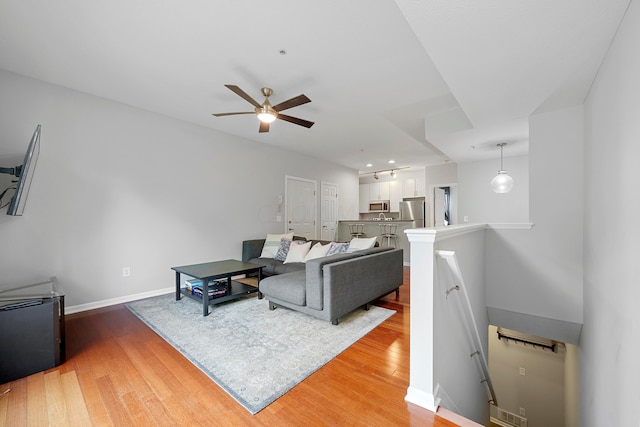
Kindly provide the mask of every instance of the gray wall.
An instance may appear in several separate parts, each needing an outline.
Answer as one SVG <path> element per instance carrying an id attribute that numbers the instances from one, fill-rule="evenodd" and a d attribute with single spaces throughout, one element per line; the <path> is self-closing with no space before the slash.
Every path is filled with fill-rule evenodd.
<path id="1" fill-rule="evenodd" d="M 640 166 L 640 55 L 640 4 L 636 1 L 631 3 L 617 35 L 603 63 L 585 104 L 585 169 L 584 286 L 584 325 L 581 343 L 582 379 L 582 426 L 640 426 L 638 407 L 640 400 L 640 365 L 637 361 L 640 353 L 640 271 L 638 267 L 640 251 L 640 222 L 637 217 L 640 210 Z"/>
<path id="2" fill-rule="evenodd" d="M 0 233 L 3 243 L 0 249 L 0 286 L 28 283 L 55 275 L 66 292 L 68 306 L 86 305 L 171 287 L 174 279 L 170 266 L 241 257 L 241 239 L 262 237 L 268 232 L 282 232 L 285 224 L 274 221 L 278 196 L 283 195 L 285 174 L 339 185 L 339 218 L 356 217 L 358 212 L 358 180 L 357 171 L 253 142 L 86 94 L 0 71 L 0 154 L 3 164 L 23 155 L 35 126 L 42 123 L 41 151 L 24 216 L 13 218 L 0 213 Z M 126 266 L 131 267 L 131 277 L 123 278 L 121 269 Z M 8 182 L 7 174 L 0 185 L 4 189 Z"/>

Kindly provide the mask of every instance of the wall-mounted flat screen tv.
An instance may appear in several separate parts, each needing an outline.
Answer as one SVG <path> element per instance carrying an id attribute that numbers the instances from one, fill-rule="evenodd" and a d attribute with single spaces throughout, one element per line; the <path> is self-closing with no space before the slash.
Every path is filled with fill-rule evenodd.
<path id="1" fill-rule="evenodd" d="M 40 146 L 40 141 L 41 125 L 37 125 L 26 152 L 24 159 L 23 164 L 15 168 L 16 170 L 14 174 L 18 177 L 14 194 L 10 201 L 7 211 L 7 215 L 19 216 L 23 214 L 30 187 L 38 157 Z"/>

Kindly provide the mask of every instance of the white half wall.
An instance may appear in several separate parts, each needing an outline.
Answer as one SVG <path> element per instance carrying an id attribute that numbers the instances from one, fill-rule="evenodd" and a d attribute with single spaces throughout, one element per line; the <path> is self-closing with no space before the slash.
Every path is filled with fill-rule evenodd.
<path id="1" fill-rule="evenodd" d="M 275 221 L 279 199 L 284 193 L 285 175 L 336 183 L 339 188 L 339 219 L 358 216 L 358 180 L 357 171 L 149 112 L 0 70 L 0 162 L 23 156 L 36 124 L 42 124 L 41 152 L 23 217 L 11 217 L 0 213 L 0 235 L 3 241 L 0 251 L 0 286 L 33 283 L 55 275 L 67 296 L 66 306 L 92 306 L 101 301 L 121 301 L 125 296 L 152 293 L 174 285 L 174 273 L 169 267 L 241 256 L 241 240 L 284 231 L 284 223 Z M 9 184 L 9 176 L 5 175 L 0 182 L 2 190 Z M 123 278 L 122 267 L 130 267 L 131 277 Z"/>
<path id="2" fill-rule="evenodd" d="M 411 229 L 405 231 L 411 244 L 411 322 L 410 383 L 406 400 L 433 411 L 441 406 L 483 425 L 487 424 L 489 417 L 488 397 L 477 362 L 478 355 L 470 356 L 479 350 L 485 361 L 488 357 L 487 340 L 488 321 L 485 304 L 483 247 L 484 248 L 485 225 L 460 225 L 451 227 Z M 462 272 L 472 310 L 477 322 L 479 339 L 484 347 L 478 350 L 473 343 L 465 326 L 462 305 L 466 306 L 466 301 L 460 291 L 452 291 L 447 296 L 447 290 L 455 285 L 452 274 L 446 262 L 436 255 L 435 250 L 454 251 Z"/>
<path id="3" fill-rule="evenodd" d="M 640 212 L 640 78 L 640 2 L 633 1 L 630 6 L 590 91 L 585 103 L 585 164 L 584 289 L 584 325 L 581 343 L 581 425 L 586 427 L 613 426 L 640 426 L 638 407 L 640 400 L 640 365 L 638 361 L 640 353 L 640 222 L 637 217 Z"/>

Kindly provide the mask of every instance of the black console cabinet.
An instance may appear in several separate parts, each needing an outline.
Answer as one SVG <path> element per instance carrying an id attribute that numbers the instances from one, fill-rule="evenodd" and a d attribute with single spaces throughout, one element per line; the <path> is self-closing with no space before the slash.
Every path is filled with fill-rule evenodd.
<path id="1" fill-rule="evenodd" d="M 56 281 L 53 277 L 51 281 L 42 283 L 4 290 L 0 289 L 0 385 L 59 365 L 65 361 L 64 296 L 57 287 Z"/>

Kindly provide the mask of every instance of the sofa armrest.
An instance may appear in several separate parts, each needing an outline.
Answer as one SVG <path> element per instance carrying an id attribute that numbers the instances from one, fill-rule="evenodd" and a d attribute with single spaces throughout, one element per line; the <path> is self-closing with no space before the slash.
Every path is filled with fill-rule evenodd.
<path id="1" fill-rule="evenodd" d="M 356 308 L 370 302 L 399 288 L 403 282 L 403 249 L 394 249 L 352 259 L 324 265 L 324 310 L 328 310 L 329 318 L 333 321 Z"/>
<path id="2" fill-rule="evenodd" d="M 251 259 L 260 257 L 266 239 L 255 239 L 253 240 L 246 240 L 242 242 L 242 261 L 245 262 L 249 261 Z"/>

